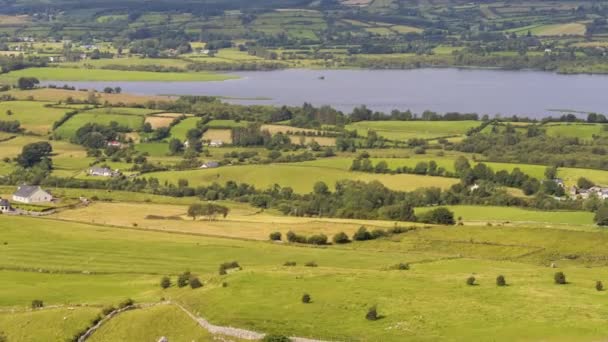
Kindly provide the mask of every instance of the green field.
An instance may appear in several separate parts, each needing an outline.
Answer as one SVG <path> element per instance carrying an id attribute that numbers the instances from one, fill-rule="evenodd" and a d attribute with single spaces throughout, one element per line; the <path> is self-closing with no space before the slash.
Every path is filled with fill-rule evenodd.
<path id="1" fill-rule="evenodd" d="M 172 127 L 170 133 L 172 138 L 178 139 L 182 141 L 186 140 L 187 133 L 189 130 L 197 127 L 197 123 L 202 119 L 195 117 L 191 117 L 185 119 L 181 121 L 176 125 Z"/>
<path id="2" fill-rule="evenodd" d="M 208 72 L 158 72 L 91 69 L 63 68 L 48 68 L 32 68 L 11 72 L 0 77 L 0 81 L 9 82 L 13 82 L 22 77 L 35 77 L 41 80 L 50 81 L 219 81 L 236 78 L 234 76 Z"/>
<path id="3" fill-rule="evenodd" d="M 486 341 L 542 340 L 563 341 L 599 341 L 608 331 L 603 320 L 608 310 L 602 303 L 606 294 L 593 289 L 596 280 L 608 279 L 608 270 L 603 261 L 608 235 L 602 231 L 574 231 L 547 228 L 505 227 L 439 227 L 416 230 L 393 238 L 351 244 L 343 247 L 303 248 L 269 243 L 162 233 L 71 223 L 46 219 L 8 217 L 0 220 L 4 244 L 0 265 L 18 270 L 0 272 L 0 305 L 5 308 L 24 308 L 34 298 L 43 300 L 46 305 L 87 303 L 103 305 L 116 304 L 127 296 L 141 303 L 156 302 L 162 297 L 179 303 L 208 319 L 214 324 L 328 340 L 348 340 L 399 341 L 410 339 L 425 341 L 470 339 Z M 116 338 L 150 339 L 161 333 L 179 339 L 206 339 L 205 332 L 201 332 L 181 313 L 169 306 L 132 311 L 116 317 L 95 334 L 93 340 L 112 340 Z M 48 336 L 64 336 L 85 324 L 98 310 L 86 309 L 83 314 L 70 315 L 68 311 L 43 310 L 30 314 L 0 314 L 0 323 L 9 337 L 17 340 L 36 341 L 36 336 L 30 337 L 31 321 L 40 325 L 41 334 L 52 329 Z M 186 269 L 196 273 L 206 285 L 202 289 L 176 288 L 161 290 L 157 284 L 162 274 L 174 275 Z M 238 260 L 244 270 L 223 276 L 217 276 L 217 265 L 227 260 Z M 377 305 L 383 319 L 374 322 L 366 321 L 364 315 L 370 305 Z M 569 285 L 553 285 L 553 273 L 557 270 L 566 273 Z M 399 262 L 411 263 L 409 271 L 388 271 L 388 267 Z M 505 275 L 509 286 L 501 288 L 494 284 L 497 274 Z M 467 286 L 464 280 L 473 273 L 479 286 Z M 302 304 L 299 297 L 308 292 L 313 299 L 311 304 Z M 320 267 L 312 268 L 300 266 L 307 261 L 315 261 Z M 286 260 L 297 262 L 297 267 L 281 267 Z M 33 320 L 31 315 L 47 315 L 45 320 Z M 39 268 L 58 273 L 38 273 Z M 558 264 L 557 269 L 546 267 L 552 262 Z M 55 324 L 67 316 L 64 326 Z"/>
<path id="4" fill-rule="evenodd" d="M 5 101 L 0 103 L 0 121 L 12 121 L 16 120 L 20 122 L 22 127 L 26 130 L 38 134 L 47 134 L 52 128 L 52 123 L 60 119 L 67 110 L 66 109 L 45 107 L 46 104 L 50 104 L 50 102 L 22 101 Z M 12 115 L 8 115 L 8 111 L 12 111 Z"/>
<path id="5" fill-rule="evenodd" d="M 469 223 L 513 223 L 530 225 L 531 224 L 543 224 L 568 226 L 573 228 L 583 226 L 594 227 L 593 216 L 593 212 L 573 211 L 546 211 L 532 210 L 513 207 L 485 206 L 471 206 L 462 205 L 458 206 L 448 206 L 448 208 L 454 212 L 455 217 L 461 217 L 464 222 Z M 433 208 L 419 208 L 415 211 L 418 214 L 426 212 Z"/>
<path id="6" fill-rule="evenodd" d="M 104 125 L 108 125 L 113 121 L 118 123 L 119 125 L 128 127 L 134 130 L 140 129 L 143 124 L 144 120 L 142 116 L 134 115 L 110 114 L 101 113 L 96 114 L 85 112 L 86 113 L 81 113 L 74 116 L 54 131 L 55 135 L 62 139 L 68 139 L 74 136 L 77 130 L 88 123 L 95 123 Z"/>
<path id="7" fill-rule="evenodd" d="M 365 121 L 347 125 L 345 128 L 351 130 L 357 130 L 359 135 L 366 136 L 369 129 L 377 132 L 381 136 L 391 140 L 405 140 L 413 138 L 432 139 L 450 136 L 461 135 L 465 133 L 468 129 L 479 126 L 481 122 L 473 121 Z"/>
<path id="8" fill-rule="evenodd" d="M 222 184 L 228 181 L 251 184 L 260 189 L 264 189 L 276 184 L 286 187 L 291 187 L 298 193 L 309 193 L 317 181 L 324 181 L 328 186 L 333 187 L 337 181 L 347 179 L 365 181 L 367 182 L 377 180 L 384 184 L 388 188 L 396 190 L 412 190 L 422 187 L 434 187 L 447 188 L 459 181 L 457 179 L 404 174 L 398 175 L 373 174 L 307 165 L 302 163 L 292 164 L 249 165 L 237 166 L 227 166 L 214 169 L 161 172 L 147 174 L 148 177 L 156 177 L 162 182 L 167 181 L 177 184 L 178 179 L 188 179 L 191 186 L 208 185 L 216 182 Z"/>
<path id="9" fill-rule="evenodd" d="M 601 124 L 580 124 L 558 124 L 546 125 L 544 126 L 548 135 L 552 136 L 571 137 L 579 138 L 584 139 L 590 139 L 594 136 L 603 136 L 607 135 L 608 131 L 604 130 L 605 125 Z"/>

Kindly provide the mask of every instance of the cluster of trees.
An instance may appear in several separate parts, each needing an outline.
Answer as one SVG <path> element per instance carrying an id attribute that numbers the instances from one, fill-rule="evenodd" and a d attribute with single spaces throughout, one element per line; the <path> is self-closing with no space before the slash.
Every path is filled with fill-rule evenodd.
<path id="1" fill-rule="evenodd" d="M 536 125 L 531 125 L 523 131 L 517 130 L 511 126 L 507 125 L 504 130 L 493 130 L 492 134 L 476 134 L 469 136 L 461 142 L 454 145 L 455 149 L 462 152 L 483 154 L 490 161 L 534 164 L 553 165 L 560 167 L 575 167 L 599 169 L 608 169 L 608 160 L 600 157 L 608 153 L 608 138 L 599 137 L 590 141 L 572 137 L 552 136 L 548 135 Z"/>
<path id="2" fill-rule="evenodd" d="M 21 127 L 20 122 L 16 120 L 14 121 L 1 121 L 0 119 L 0 131 L 4 132 L 13 133 L 18 133 L 22 132 L 23 129 Z"/>
<path id="3" fill-rule="evenodd" d="M 193 218 L 194 221 L 198 217 L 206 217 L 209 221 L 216 220 L 218 214 L 225 218 L 228 214 L 230 210 L 227 207 L 212 203 L 206 203 L 204 204 L 196 203 L 189 206 L 187 213 L 187 215 Z"/>
<path id="4" fill-rule="evenodd" d="M 98 149 L 106 147 L 108 141 L 119 140 L 120 136 L 120 133 L 126 133 L 131 131 L 130 127 L 122 126 L 113 120 L 108 126 L 96 123 L 88 123 L 78 129 L 72 139 L 72 142 L 92 149 Z"/>

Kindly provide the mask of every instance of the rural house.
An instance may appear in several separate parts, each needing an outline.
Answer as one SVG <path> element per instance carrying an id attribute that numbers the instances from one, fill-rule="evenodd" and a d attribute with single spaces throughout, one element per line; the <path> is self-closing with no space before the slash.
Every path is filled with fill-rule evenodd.
<path id="1" fill-rule="evenodd" d="M 13 210 L 12 209 L 12 208 L 9 201 L 5 199 L 1 199 L 0 197 L 0 211 L 1 213 L 5 213 Z"/>
<path id="2" fill-rule="evenodd" d="M 107 167 L 91 167 L 88 172 L 89 176 L 93 176 L 112 177 L 120 175 L 119 171 L 113 171 L 109 168 Z"/>
<path id="3" fill-rule="evenodd" d="M 49 202 L 53 200 L 53 196 L 48 192 L 43 190 L 40 186 L 35 186 L 23 185 L 18 187 L 16 192 L 14 193 L 12 197 L 14 201 L 22 203 L 30 203 Z"/>
<path id="4" fill-rule="evenodd" d="M 210 161 L 205 163 L 200 167 L 202 169 L 215 168 L 219 167 L 219 163 L 214 161 Z"/>
<path id="5" fill-rule="evenodd" d="M 224 145 L 223 141 L 219 140 L 212 140 L 211 142 L 210 140 L 209 146 L 212 147 L 220 147 Z"/>

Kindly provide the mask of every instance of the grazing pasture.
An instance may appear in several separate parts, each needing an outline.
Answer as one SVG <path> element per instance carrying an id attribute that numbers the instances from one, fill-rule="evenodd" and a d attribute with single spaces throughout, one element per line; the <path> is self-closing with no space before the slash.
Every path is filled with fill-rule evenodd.
<path id="1" fill-rule="evenodd" d="M 235 76 L 208 72 L 165 72 L 131 71 L 95 69 L 63 68 L 54 68 L 47 67 L 43 68 L 31 68 L 15 71 L 5 74 L 0 77 L 0 81 L 9 82 L 13 82 L 22 77 L 36 77 L 41 80 L 50 81 L 155 81 L 219 81 L 236 78 Z"/>
<path id="2" fill-rule="evenodd" d="M 205 140 L 217 141 L 221 141 L 226 144 L 231 144 L 232 142 L 232 133 L 230 129 L 209 129 L 204 133 L 203 138 Z"/>
<path id="3" fill-rule="evenodd" d="M 68 139 L 74 136 L 77 130 L 88 123 L 95 123 L 104 125 L 108 125 L 112 122 L 116 122 L 122 126 L 128 127 L 134 130 L 140 129 L 145 119 L 141 116 L 136 115 L 106 114 L 102 113 L 96 114 L 85 112 L 76 115 L 71 118 L 61 126 L 55 130 L 55 135 L 62 139 Z"/>
<path id="4" fill-rule="evenodd" d="M 67 110 L 59 108 L 45 107 L 45 105 L 50 105 L 50 102 L 22 101 L 7 101 L 3 102 L 0 102 L 0 121 L 12 121 L 16 120 L 20 122 L 22 127 L 26 130 L 38 134 L 48 134 L 52 128 L 52 124 L 63 116 Z"/>
<path id="5" fill-rule="evenodd" d="M 181 121 L 176 125 L 172 127 L 170 132 L 171 138 L 175 138 L 182 141 L 186 140 L 186 136 L 188 131 L 197 127 L 197 123 L 202 119 L 195 117 L 190 117 Z"/>
<path id="6" fill-rule="evenodd" d="M 373 174 L 358 172 L 350 172 L 345 170 L 307 165 L 300 163 L 293 164 L 280 164 L 258 165 L 228 166 L 214 169 L 160 172 L 147 174 L 151 177 L 156 177 L 162 182 L 167 181 L 177 184 L 178 179 L 188 179 L 191 186 L 208 185 L 216 182 L 222 184 L 228 181 L 235 181 L 239 183 L 247 183 L 263 189 L 276 184 L 286 187 L 291 187 L 298 193 L 309 193 L 317 181 L 322 181 L 332 188 L 338 180 L 349 179 L 369 182 L 376 179 L 389 188 L 396 190 L 412 190 L 422 187 L 435 187 L 446 188 L 458 182 L 458 179 L 403 174 L 399 175 Z"/>
<path id="7" fill-rule="evenodd" d="M 357 130 L 359 135 L 366 136 L 368 130 L 373 130 L 381 136 L 391 140 L 407 140 L 412 138 L 433 139 L 444 137 L 464 134 L 468 129 L 479 126 L 480 123 L 476 121 L 366 121 L 364 122 L 359 122 L 347 125 L 345 129 L 353 130 Z"/>

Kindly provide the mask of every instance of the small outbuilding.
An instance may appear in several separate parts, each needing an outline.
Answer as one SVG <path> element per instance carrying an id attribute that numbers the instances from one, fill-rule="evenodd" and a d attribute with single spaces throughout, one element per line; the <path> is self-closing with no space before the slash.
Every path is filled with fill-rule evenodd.
<path id="1" fill-rule="evenodd" d="M 6 213 L 12 211 L 12 208 L 9 201 L 5 199 L 0 198 L 0 212 L 2 213 Z"/>
<path id="2" fill-rule="evenodd" d="M 218 168 L 220 166 L 218 162 L 212 161 L 210 161 L 205 163 L 199 168 L 203 169 L 214 168 Z"/>

